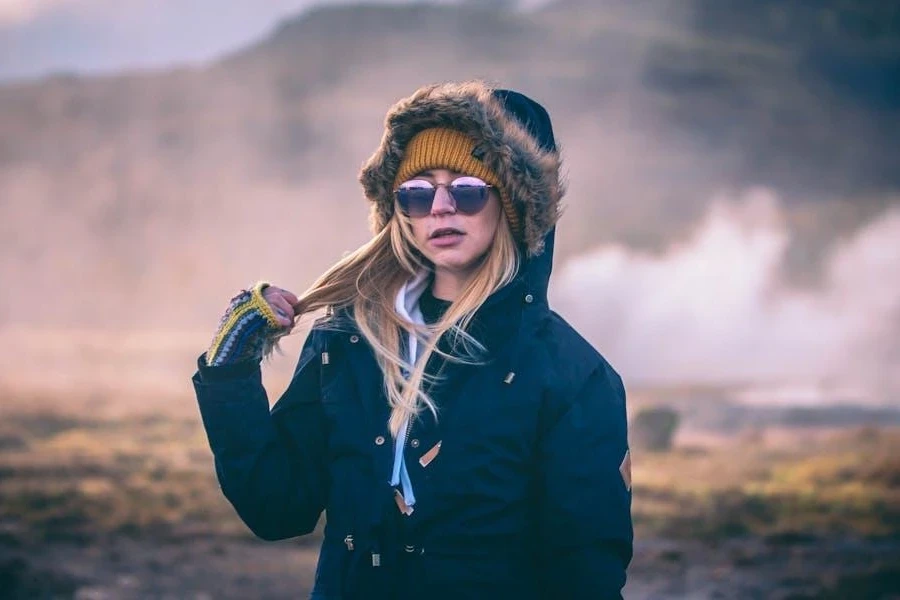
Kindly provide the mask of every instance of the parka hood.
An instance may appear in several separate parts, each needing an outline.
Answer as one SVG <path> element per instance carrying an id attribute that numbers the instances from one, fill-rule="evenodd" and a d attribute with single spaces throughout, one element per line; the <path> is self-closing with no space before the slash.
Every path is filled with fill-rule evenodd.
<path id="1" fill-rule="evenodd" d="M 497 175 L 515 210 L 521 224 L 515 233 L 527 263 L 544 253 L 547 238 L 556 224 L 565 187 L 560 175 L 561 161 L 548 114 L 540 104 L 518 92 L 492 88 L 480 80 L 460 83 L 447 83 L 425 86 L 393 106 L 386 116 L 384 133 L 379 147 L 363 166 L 359 178 L 367 198 L 372 204 L 370 223 L 375 233 L 384 228 L 394 213 L 394 189 L 396 176 L 408 143 L 420 131 L 431 128 L 448 128 L 463 132 L 477 141 L 472 155 Z"/>

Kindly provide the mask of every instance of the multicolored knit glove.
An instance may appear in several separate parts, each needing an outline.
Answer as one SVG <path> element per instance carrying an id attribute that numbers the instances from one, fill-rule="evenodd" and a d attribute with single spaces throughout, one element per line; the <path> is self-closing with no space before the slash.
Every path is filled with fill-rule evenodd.
<path id="1" fill-rule="evenodd" d="M 287 333 L 290 329 L 279 324 L 272 308 L 263 296 L 263 290 L 270 285 L 266 282 L 258 282 L 250 290 L 244 290 L 232 299 L 228 308 L 220 321 L 218 329 L 206 354 L 206 362 L 208 366 L 221 366 L 246 361 L 259 361 L 274 344 L 278 337 Z"/>

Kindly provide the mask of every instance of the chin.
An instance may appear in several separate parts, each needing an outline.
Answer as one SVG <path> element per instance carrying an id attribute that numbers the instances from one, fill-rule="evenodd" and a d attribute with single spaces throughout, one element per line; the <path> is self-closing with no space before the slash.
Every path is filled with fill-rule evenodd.
<path id="1" fill-rule="evenodd" d="M 464 271 L 471 270 L 477 263 L 477 257 L 448 252 L 446 253 L 438 253 L 431 257 L 429 257 L 435 269 L 439 269 L 451 271 Z"/>

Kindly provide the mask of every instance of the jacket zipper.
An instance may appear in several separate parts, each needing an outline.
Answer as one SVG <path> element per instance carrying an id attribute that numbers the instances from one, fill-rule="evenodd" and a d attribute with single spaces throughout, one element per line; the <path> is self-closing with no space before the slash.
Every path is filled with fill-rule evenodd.
<path id="1" fill-rule="evenodd" d="M 404 451 L 408 444 L 410 440 L 410 436 L 412 429 L 413 419 L 411 415 L 408 419 L 406 427 L 406 431 L 404 439 Z"/>

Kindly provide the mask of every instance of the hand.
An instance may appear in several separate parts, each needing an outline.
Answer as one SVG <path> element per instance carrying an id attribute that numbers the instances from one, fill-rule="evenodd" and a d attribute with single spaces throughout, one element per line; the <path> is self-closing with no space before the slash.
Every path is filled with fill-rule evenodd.
<path id="1" fill-rule="evenodd" d="M 206 354 L 206 363 L 210 366 L 219 366 L 253 360 L 259 361 L 273 348 L 277 339 L 289 333 L 293 327 L 295 315 L 293 306 L 299 300 L 292 293 L 264 282 L 259 282 L 250 289 L 246 289 L 234 296 L 220 321 L 219 326 Z"/>
<path id="2" fill-rule="evenodd" d="M 262 292 L 263 296 L 275 314 L 279 324 L 284 327 L 292 328 L 294 324 L 295 313 L 293 306 L 298 303 L 298 298 L 291 292 L 275 286 L 269 286 L 264 288 Z"/>

